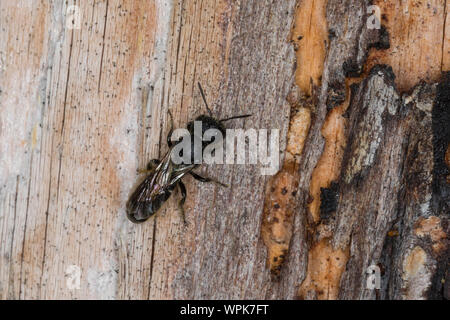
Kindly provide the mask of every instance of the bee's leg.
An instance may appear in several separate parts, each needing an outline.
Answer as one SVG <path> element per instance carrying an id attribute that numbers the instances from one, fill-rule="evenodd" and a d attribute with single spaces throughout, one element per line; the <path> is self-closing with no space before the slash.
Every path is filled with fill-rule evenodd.
<path id="1" fill-rule="evenodd" d="M 168 113 L 170 117 L 170 128 L 169 132 L 167 136 L 167 143 L 169 147 L 171 147 L 173 143 L 172 144 L 171 138 L 173 131 L 173 126 L 174 128 L 173 122 L 173 118 L 172 114 L 170 110 L 168 110 Z"/>
<path id="2" fill-rule="evenodd" d="M 182 219 L 185 225 L 187 225 L 187 223 L 185 215 L 184 206 L 183 208 L 186 198 L 186 194 L 187 194 L 185 185 L 184 184 L 182 181 L 179 181 L 178 184 L 181 194 L 181 198 L 179 202 L 178 201 L 178 205 Z"/>
<path id="3" fill-rule="evenodd" d="M 147 165 L 146 169 L 139 169 L 137 170 L 139 174 L 148 174 L 153 172 L 160 163 L 160 160 L 156 159 L 151 159 Z"/>
<path id="4" fill-rule="evenodd" d="M 212 178 L 206 178 L 199 175 L 194 172 L 189 172 L 190 175 L 195 179 L 201 182 L 212 182 L 220 185 L 224 187 L 229 187 L 229 186 L 219 181 Z"/>

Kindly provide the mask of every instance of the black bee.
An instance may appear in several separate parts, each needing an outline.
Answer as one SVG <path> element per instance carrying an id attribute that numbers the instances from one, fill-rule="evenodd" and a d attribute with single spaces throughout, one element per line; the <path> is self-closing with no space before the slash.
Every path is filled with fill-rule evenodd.
<path id="1" fill-rule="evenodd" d="M 171 127 L 167 139 L 169 150 L 161 160 L 154 159 L 149 162 L 145 171 L 148 175 L 132 194 L 129 199 L 126 206 L 127 217 L 134 223 L 141 223 L 147 220 L 159 210 L 162 205 L 170 196 L 176 187 L 178 186 L 181 193 L 181 199 L 178 204 L 183 221 L 186 224 L 183 206 L 186 198 L 186 188 L 181 178 L 188 174 L 197 180 L 203 182 L 213 182 L 226 187 L 226 185 L 216 180 L 200 176 L 192 171 L 200 164 L 194 164 L 193 160 L 190 164 L 176 164 L 171 161 L 171 152 L 174 146 L 170 138 L 173 131 L 173 120 L 170 111 Z M 202 122 L 202 135 L 209 129 L 215 129 L 220 130 L 224 139 L 226 131 L 223 122 L 234 119 L 249 117 L 251 115 L 242 115 L 224 119 L 218 120 L 213 117 L 208 105 L 201 85 L 198 83 L 199 89 L 204 102 L 208 111 L 209 115 L 201 115 L 194 120 Z M 192 142 L 194 139 L 194 122 L 190 121 L 187 126 Z M 194 159 L 194 149 L 191 147 L 192 152 L 191 159 Z M 206 147 L 205 142 L 202 142 L 202 149 Z"/>

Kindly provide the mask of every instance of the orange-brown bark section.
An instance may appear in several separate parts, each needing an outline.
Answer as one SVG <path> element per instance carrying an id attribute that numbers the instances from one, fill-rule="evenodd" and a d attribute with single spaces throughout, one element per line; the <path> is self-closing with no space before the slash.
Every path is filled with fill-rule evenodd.
<path id="1" fill-rule="evenodd" d="M 393 1 L 375 0 L 374 4 L 380 7 L 381 15 L 381 24 L 386 27 L 390 37 L 390 48 L 382 51 L 373 49 L 370 55 L 367 66 L 368 69 L 377 64 L 386 64 L 391 66 L 396 76 L 396 84 L 401 92 L 407 91 L 417 84 L 420 79 L 429 82 L 438 81 L 442 70 L 448 70 L 450 66 L 448 19 L 445 23 L 447 13 L 445 0 L 417 1 L 419 0 Z"/>
<path id="2" fill-rule="evenodd" d="M 298 159 L 302 152 L 309 131 L 311 120 L 311 102 L 307 99 L 312 95 L 314 87 L 319 86 L 325 57 L 325 41 L 327 37 L 327 28 L 325 16 L 326 1 L 302 1 L 297 8 L 291 41 L 294 45 L 297 61 L 296 78 L 296 85 L 299 89 L 298 96 L 291 100 L 291 116 L 287 139 L 286 157 L 285 162 L 280 172 L 269 181 L 267 186 L 262 228 L 261 233 L 268 250 L 267 264 L 273 275 L 279 275 L 283 263 L 287 254 L 292 233 L 292 228 L 294 213 L 296 209 L 296 192 L 300 175 L 298 171 Z"/>
<path id="3" fill-rule="evenodd" d="M 415 225 L 414 233 L 419 237 L 423 238 L 428 236 L 432 243 L 433 251 L 438 254 L 446 249 L 446 241 L 447 235 L 444 231 L 441 225 L 441 219 L 435 216 L 431 216 L 428 218 L 420 218 Z"/>
<path id="4" fill-rule="evenodd" d="M 298 7 L 296 12 L 295 23 L 293 30 L 292 40 L 295 46 L 297 60 L 296 79 L 296 83 L 303 93 L 309 97 L 312 93 L 312 86 L 319 86 L 322 74 L 324 61 L 326 52 L 325 42 L 328 38 L 328 33 L 326 19 L 326 7 L 327 1 L 323 0 L 317 1 L 302 1 Z"/>
<path id="5" fill-rule="evenodd" d="M 340 249 L 334 250 L 328 240 L 329 239 L 323 239 L 315 244 L 310 251 L 308 257 L 308 270 L 307 275 L 299 290 L 299 299 L 317 299 L 321 300 L 330 299 L 334 300 L 338 298 L 340 280 L 348 260 L 349 254 L 348 249 L 344 250 Z"/>
<path id="6" fill-rule="evenodd" d="M 273 177 L 267 186 L 264 210 L 264 218 L 262 226 L 262 237 L 268 249 L 268 264 L 272 274 L 276 276 L 279 275 L 281 268 L 287 254 L 292 233 L 292 228 L 293 218 L 295 211 L 295 196 L 298 186 L 298 170 L 293 162 L 290 162 L 285 164 L 281 171 Z"/>

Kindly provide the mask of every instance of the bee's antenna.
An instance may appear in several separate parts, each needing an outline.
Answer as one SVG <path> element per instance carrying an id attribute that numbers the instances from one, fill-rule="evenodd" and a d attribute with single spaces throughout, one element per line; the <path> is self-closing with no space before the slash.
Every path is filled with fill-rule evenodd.
<path id="1" fill-rule="evenodd" d="M 212 118 L 212 113 L 208 105 L 205 97 L 204 92 L 199 82 L 198 81 L 198 86 L 204 102 L 208 111 L 209 114 Z"/>
<path id="2" fill-rule="evenodd" d="M 252 114 L 248 114 L 244 115 L 234 116 L 229 118 L 218 120 L 221 122 L 229 121 L 230 120 L 242 118 L 246 118 L 252 116 Z"/>

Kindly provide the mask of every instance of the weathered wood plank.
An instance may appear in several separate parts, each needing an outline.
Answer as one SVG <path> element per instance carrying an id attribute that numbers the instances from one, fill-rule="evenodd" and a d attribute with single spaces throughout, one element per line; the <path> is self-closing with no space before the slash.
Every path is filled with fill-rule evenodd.
<path id="1" fill-rule="evenodd" d="M 2 118 L 20 125 L 23 138 L 13 139 L 14 127 L 2 129 L 2 140 L 16 145 L 3 147 L 7 157 L 3 167 L 10 169 L 22 151 L 28 154 L 16 171 L 2 173 L 2 231 L 2 258 L 9 262 L 2 264 L 2 298 L 151 298 L 229 296 L 229 291 L 218 291 L 216 281 L 235 284 L 233 297 L 257 295 L 264 278 L 264 247 L 259 244 L 259 217 L 257 207 L 261 208 L 265 177 L 245 173 L 245 168 L 219 168 L 221 175 L 234 188 L 222 190 L 212 186 L 201 186 L 188 180 L 189 194 L 187 205 L 189 228 L 183 227 L 172 203 L 154 220 L 139 226 L 131 225 L 124 216 L 124 203 L 137 177 L 134 170 L 164 152 L 164 134 L 168 108 L 175 116 L 175 123 L 180 126 L 204 110 L 194 85 L 198 81 L 202 82 L 216 114 L 222 116 L 250 111 L 255 114 L 246 126 L 286 128 L 289 106 L 284 102 L 293 74 L 293 50 L 286 40 L 290 31 L 294 0 L 281 5 L 258 2 L 243 3 L 191 1 L 184 2 L 110 1 L 27 3 L 25 11 L 15 3 L 2 3 L 2 36 L 7 37 L 2 43 L 2 58 L 7 56 L 2 93 Z M 69 265 L 81 267 L 81 290 L 67 290 L 64 274 Z M 81 29 L 71 29 L 66 26 L 66 10 L 72 4 L 80 6 Z M 209 278 L 210 283 L 196 281 L 196 277 L 209 270 L 223 275 Z M 248 261 L 260 266 L 242 273 L 238 265 Z M 38 26 L 44 38 L 27 44 L 27 36 L 33 37 Z M 234 197 L 246 205 L 233 208 L 228 205 Z M 10 20 L 23 20 L 23 28 L 15 30 Z M 272 120 L 270 115 L 281 108 L 285 116 Z M 245 285 L 253 278 L 260 278 L 253 290 Z M 37 10 L 42 13 L 38 19 L 25 18 Z M 27 67 L 24 62 L 34 56 L 34 65 Z M 14 66 L 21 65 L 29 72 L 20 73 Z M 18 88 L 20 82 L 30 94 L 25 95 Z M 15 104 L 25 105 L 22 110 L 13 112 Z M 8 149 L 20 144 L 21 148 L 9 154 Z M 236 245 L 223 248 L 223 244 L 232 241 Z M 257 185 L 253 191 L 248 185 Z"/>
<path id="2" fill-rule="evenodd" d="M 2 215 L 4 228 L 14 228 L 14 237 L 5 232 L 2 260 L 9 255 L 9 264 L 2 263 L 2 272 L 10 275 L 2 277 L 2 298 L 116 298 L 118 262 L 115 240 L 122 231 L 121 225 L 124 221 L 122 206 L 134 181 L 139 145 L 144 145 L 142 128 L 147 115 L 142 109 L 138 94 L 142 79 L 153 82 L 161 88 L 162 79 L 161 64 L 156 59 L 164 60 L 165 42 L 171 8 L 163 2 L 127 2 L 111 1 L 76 2 L 40 1 L 2 2 L 1 11 L 2 33 L 2 56 L 6 57 L 2 80 L 2 141 L 19 145 L 2 150 L 8 157 L 2 167 L 16 170 L 2 174 L 2 205 L 10 206 L 10 213 Z M 140 270 L 129 275 L 136 280 L 133 295 L 145 297 L 147 281 L 139 273 L 148 274 L 151 268 L 132 260 L 132 268 Z M 152 256 L 152 226 L 145 226 L 150 231 L 136 235 L 137 243 L 130 244 L 143 250 L 140 255 Z M 68 290 L 65 277 L 66 268 L 77 265 L 82 271 L 80 290 Z M 79 29 L 68 28 L 66 22 L 68 6 L 78 4 L 81 25 Z M 154 121 L 154 132 L 159 133 L 159 121 Z M 23 21 L 16 28 L 11 21 Z M 159 98 L 151 98 L 153 104 L 160 103 Z"/>
<path id="3" fill-rule="evenodd" d="M 182 298 L 363 299 L 448 298 L 449 171 L 448 94 L 449 41 L 448 4 L 446 0 L 414 1 L 307 1 L 153 0 L 20 1 L 5 0 L 0 3 L 0 299 L 135 299 Z M 127 221 L 124 208 L 129 194 L 142 177 L 135 171 L 165 153 L 170 110 L 177 128 L 206 111 L 195 83 L 201 82 L 214 113 L 218 118 L 251 112 L 253 117 L 228 123 L 229 128 L 280 129 L 280 172 L 272 177 L 261 175 L 260 165 L 218 165 L 201 167 L 199 172 L 230 184 L 230 189 L 185 178 L 188 194 L 185 209 L 189 226 L 183 226 L 177 207 L 177 192 L 154 218 L 138 226 Z M 366 269 L 373 264 L 382 269 L 381 290 L 368 290 Z M 381 29 L 366 27 L 371 3 L 381 8 Z M 70 289 L 71 265 L 81 271 L 80 289 Z M 79 20 L 69 10 L 73 4 L 78 8 Z"/>
<path id="4" fill-rule="evenodd" d="M 224 1 L 218 7 L 210 2 L 177 2 L 174 6 L 174 25 L 171 30 L 179 30 L 179 34 L 171 39 L 168 55 L 167 100 L 164 108 L 170 108 L 179 120 L 176 124 L 183 125 L 188 120 L 206 111 L 195 85 L 196 81 L 203 83 L 214 113 L 221 117 L 252 112 L 251 118 L 234 122 L 231 126 L 247 128 L 281 128 L 280 137 L 285 136 L 288 120 L 289 106 L 285 100 L 293 78 L 294 52 L 288 41 L 295 1 L 276 3 L 260 1 L 230 2 Z M 265 249 L 259 237 L 265 182 L 266 178 L 260 174 L 259 167 L 238 165 L 210 166 L 201 170 L 203 174 L 218 178 L 231 186 L 228 190 L 212 185 L 203 185 L 186 178 L 189 191 L 186 209 L 189 228 L 184 228 L 177 213 L 171 210 L 157 217 L 155 252 L 153 268 L 151 298 L 257 298 L 263 295 L 266 287 L 270 285 L 269 274 L 265 269 Z"/>

